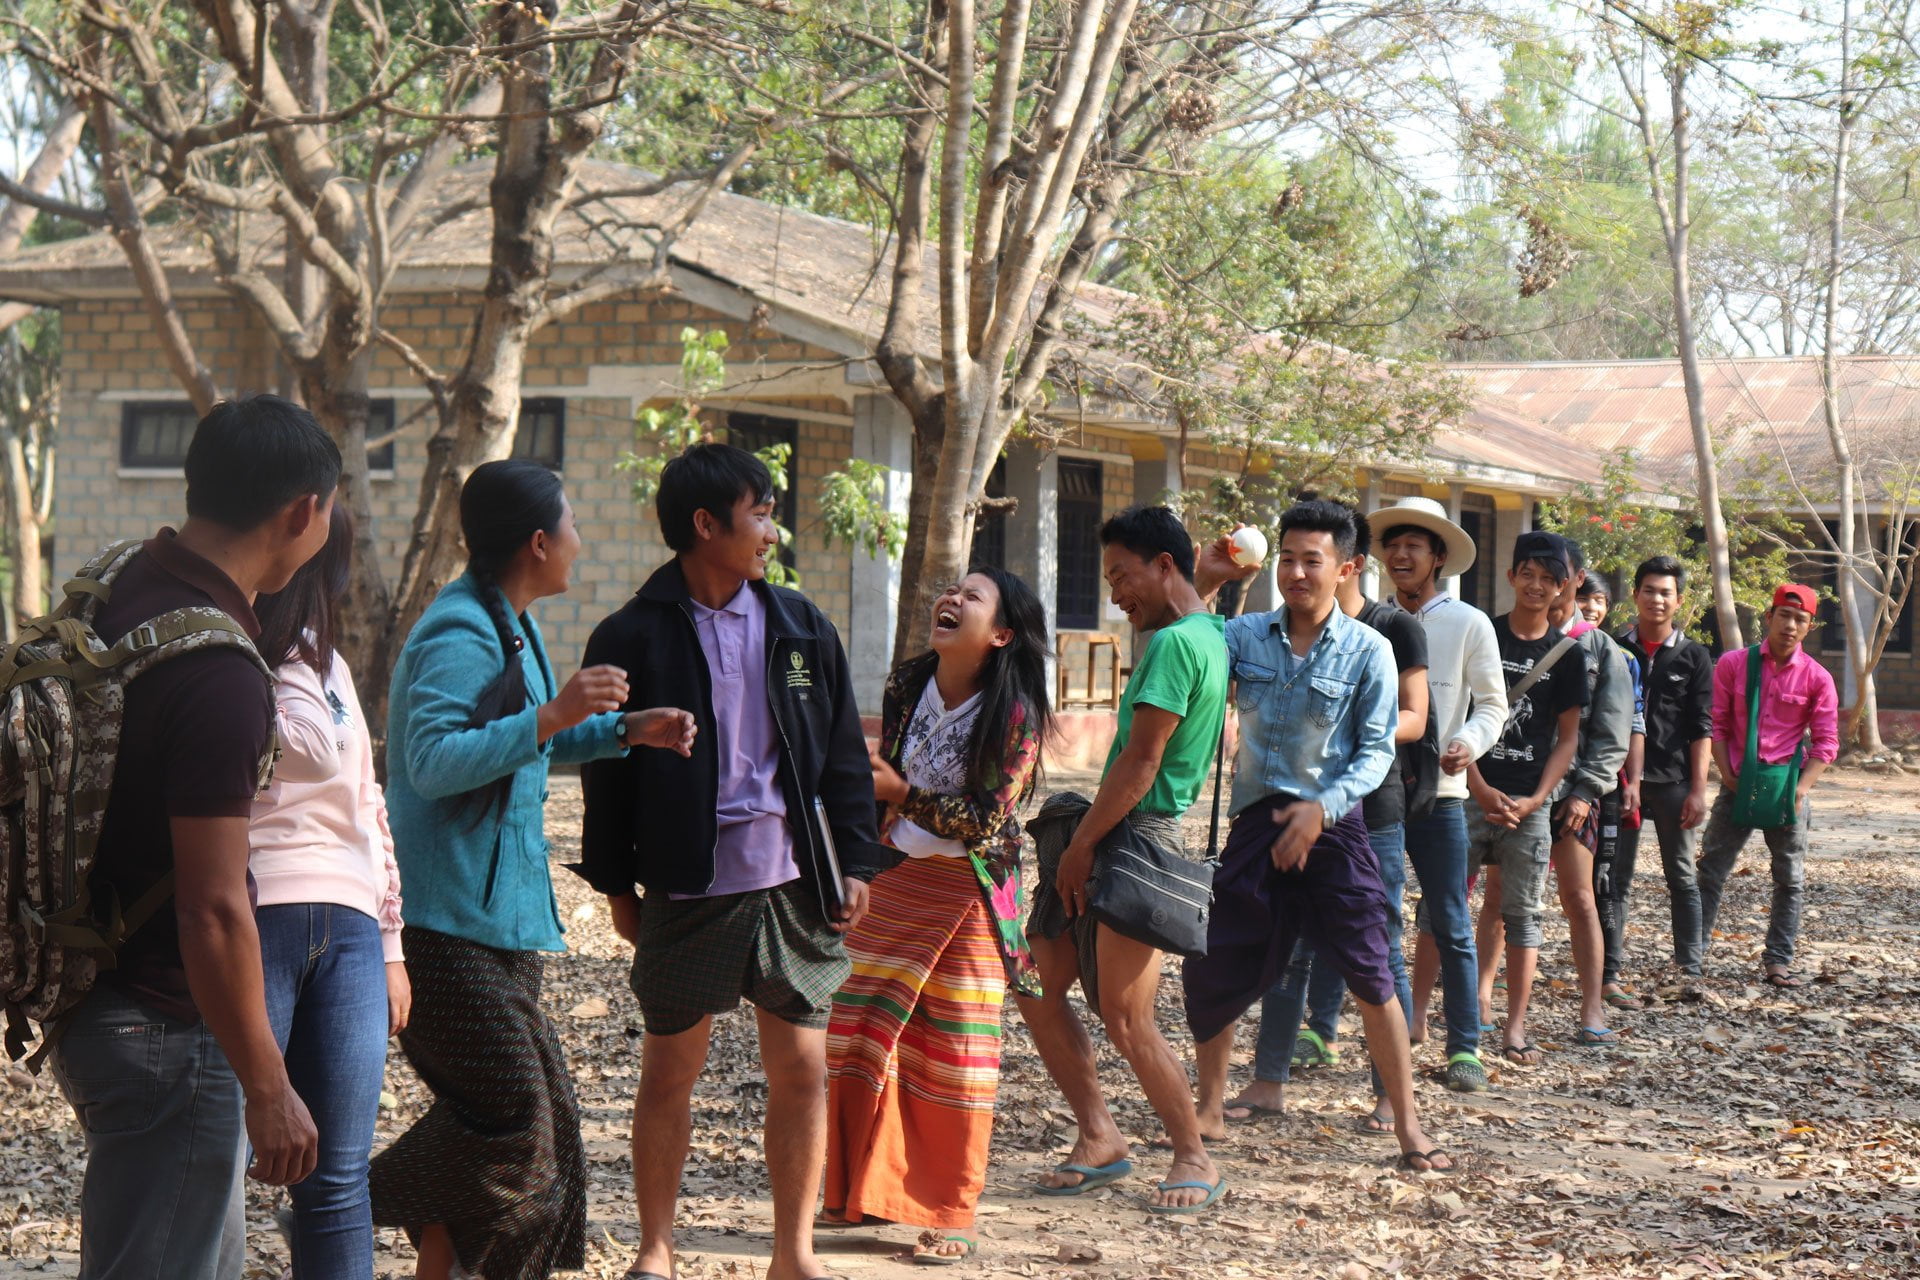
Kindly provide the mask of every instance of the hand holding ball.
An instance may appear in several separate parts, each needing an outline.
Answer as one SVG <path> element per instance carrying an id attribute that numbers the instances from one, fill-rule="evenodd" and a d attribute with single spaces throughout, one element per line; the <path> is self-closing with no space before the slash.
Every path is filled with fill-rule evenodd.
<path id="1" fill-rule="evenodd" d="M 1229 544 L 1231 558 L 1235 564 L 1244 568 L 1256 568 L 1262 564 L 1268 552 L 1268 542 L 1261 530 L 1248 526 L 1244 526 L 1235 530 L 1231 536 Z"/>

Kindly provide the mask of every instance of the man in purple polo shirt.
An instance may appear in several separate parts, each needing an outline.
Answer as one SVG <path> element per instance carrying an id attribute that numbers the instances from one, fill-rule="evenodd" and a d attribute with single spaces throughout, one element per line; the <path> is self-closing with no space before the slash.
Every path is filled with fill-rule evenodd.
<path id="1" fill-rule="evenodd" d="M 868 881 L 902 856 L 878 843 L 871 769 L 844 652 L 832 624 L 804 595 L 765 583 L 767 560 L 778 548 L 770 473 L 754 455 L 728 445 L 702 443 L 668 463 L 655 502 L 663 536 L 677 555 L 593 633 L 584 661 L 619 665 L 631 674 L 632 705 L 690 708 L 698 728 L 693 753 L 669 762 L 631 755 L 585 766 L 582 876 L 608 898 L 615 928 L 636 947 L 631 980 L 646 1030 L 633 1128 L 633 1162 L 642 1238 L 628 1277 L 659 1280 L 675 1275 L 673 1223 L 689 1136 L 692 1092 L 706 1062 L 712 1019 L 746 1000 L 753 1005 L 768 1088 L 764 1147 L 772 1188 L 774 1238 L 765 1280 L 815 1280 L 826 1272 L 812 1249 L 812 1219 L 826 1152 L 826 1030 L 833 996 L 850 972 L 841 934 L 864 914 Z"/>
<path id="2" fill-rule="evenodd" d="M 1804 651 L 1803 641 L 1816 624 L 1818 600 L 1812 588 L 1794 583 L 1778 587 L 1766 617 L 1763 643 L 1721 656 L 1713 673 L 1712 755 L 1723 784 L 1703 832 L 1699 868 L 1703 948 L 1710 941 L 1725 885 L 1739 855 L 1754 830 L 1760 830 L 1771 855 L 1773 895 L 1763 961 L 1767 983 L 1785 989 L 1804 985 L 1791 971 L 1801 916 L 1810 813 L 1807 795 L 1838 751 L 1838 699 L 1831 675 Z M 1756 747 L 1760 767 L 1792 766 L 1791 799 L 1774 822 L 1756 827 L 1752 812 L 1741 813 L 1742 774 L 1751 768 L 1750 745 Z M 1749 714 L 1754 699 L 1749 675 L 1758 672 L 1757 724 Z"/>

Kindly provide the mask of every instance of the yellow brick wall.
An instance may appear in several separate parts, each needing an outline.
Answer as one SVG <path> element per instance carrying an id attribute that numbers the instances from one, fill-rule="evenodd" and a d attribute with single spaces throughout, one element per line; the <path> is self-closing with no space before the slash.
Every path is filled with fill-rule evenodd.
<path id="1" fill-rule="evenodd" d="M 139 308 L 130 302 L 83 302 L 66 308 L 60 457 L 55 508 L 55 573 L 68 574 L 103 543 L 179 522 L 185 515 L 182 477 L 122 475 L 119 464 L 120 418 L 127 398 L 185 401 Z M 585 547 L 569 594 L 535 607 L 558 667 L 572 664 L 598 620 L 618 607 L 668 555 L 651 511 L 634 503 L 629 476 L 615 469 L 618 458 L 633 447 L 633 403 L 628 397 L 566 396 L 564 473 Z M 530 346 L 523 384 L 533 393 L 586 385 L 591 365 L 678 365 L 681 327 L 725 328 L 730 336 L 729 366 L 739 372 L 757 361 L 830 360 L 828 353 L 772 335 L 750 335 L 744 325 L 680 300 L 605 302 L 538 333 Z M 850 556 L 845 548 L 827 549 L 817 504 L 821 477 L 844 466 L 851 446 L 851 422 L 799 421 L 797 564 L 804 589 L 845 633 L 851 623 Z M 389 579 L 397 574 L 419 495 L 425 441 L 437 424 L 412 375 L 383 347 L 369 379 L 374 396 L 393 395 L 398 433 L 394 475 L 372 478 L 374 516 Z M 221 388 L 241 392 L 278 389 L 274 354 L 263 335 L 231 303 L 210 299 L 183 303 L 185 321 Z M 397 297 L 384 313 L 388 325 L 438 368 L 452 367 L 463 351 L 472 310 L 452 299 Z M 756 402 L 755 411 L 778 417 L 784 407 L 843 417 L 849 408 L 836 399 Z"/>

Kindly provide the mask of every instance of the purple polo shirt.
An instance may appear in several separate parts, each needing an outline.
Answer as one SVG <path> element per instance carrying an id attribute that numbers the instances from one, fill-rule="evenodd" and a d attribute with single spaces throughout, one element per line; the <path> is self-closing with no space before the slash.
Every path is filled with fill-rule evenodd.
<path id="1" fill-rule="evenodd" d="M 718 775 L 716 823 L 715 878 L 706 895 L 671 895 L 675 898 L 717 897 L 776 887 L 800 877 L 778 772 L 778 735 L 767 696 L 766 608 L 751 587 L 744 582 L 732 600 L 717 611 L 690 600 L 689 604 L 711 679 Z"/>

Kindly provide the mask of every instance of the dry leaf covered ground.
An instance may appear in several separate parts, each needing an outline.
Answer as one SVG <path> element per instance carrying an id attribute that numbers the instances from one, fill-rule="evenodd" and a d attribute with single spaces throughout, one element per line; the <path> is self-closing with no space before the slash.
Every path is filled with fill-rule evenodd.
<path id="1" fill-rule="evenodd" d="M 1757 840 L 1732 884 L 1703 999 L 1616 1017 L 1631 1037 L 1616 1050 L 1572 1047 L 1577 1011 L 1563 925 L 1549 928 L 1535 1034 L 1551 1052 L 1539 1068 L 1498 1070 L 1493 1093 L 1459 1098 L 1427 1076 L 1420 1086 L 1428 1127 L 1463 1163 L 1453 1176 L 1404 1174 L 1392 1168 L 1393 1143 L 1352 1127 L 1368 1086 L 1363 1055 L 1353 1041 L 1340 1068 L 1311 1075 L 1289 1092 L 1287 1116 L 1237 1128 L 1217 1154 L 1232 1189 L 1210 1216 L 1176 1221 L 1146 1215 L 1142 1194 L 1166 1160 L 1143 1147 L 1158 1129 L 1116 1055 L 1103 1049 L 1102 1071 L 1122 1125 L 1140 1139 L 1134 1178 L 1079 1200 L 1038 1199 L 1025 1187 L 1071 1145 L 1071 1118 L 1050 1088 L 1028 1036 L 1010 1006 L 1002 1092 L 975 1274 L 1068 1278 L 1284 1276 L 1357 1278 L 1396 1275 L 1463 1277 L 1916 1276 L 1920 1268 L 1920 802 L 1916 779 L 1840 771 L 1820 791 L 1802 942 L 1802 971 L 1819 979 L 1799 992 L 1757 985 L 1769 880 Z M 637 1075 L 638 1020 L 626 984 L 626 956 L 601 907 L 571 875 L 555 874 L 575 950 L 549 967 L 548 1005 L 568 1045 L 585 1117 L 593 1193 L 589 1276 L 618 1277 L 636 1235 L 628 1186 L 629 1106 Z M 695 1142 L 686 1177 L 681 1274 L 691 1280 L 761 1276 L 770 1216 L 757 1134 L 765 1100 L 748 1017 L 736 1014 L 718 1027 L 712 1064 L 696 1098 Z M 55 1089 L 14 1072 L 0 1088 L 0 1277 L 74 1275 L 81 1142 Z M 915 1230 L 894 1226 L 822 1236 L 822 1255 L 850 1280 L 924 1274 L 905 1261 Z M 1663 959 L 1667 899 L 1651 849 L 1642 857 L 1632 941 L 1636 961 Z M 253 1187 L 251 1276 L 277 1276 L 286 1256 L 269 1223 L 275 1196 Z M 388 1075 L 396 1106 L 381 1115 L 381 1141 L 403 1130 L 425 1100 L 397 1053 Z M 549 820 L 555 848 L 570 857 L 579 819 L 578 789 L 558 784 Z M 379 1274 L 408 1275 L 412 1255 L 397 1232 L 380 1232 Z M 1162 1021 L 1176 1045 L 1186 1045 L 1174 981 L 1163 988 Z M 1440 1062 L 1432 1045 L 1415 1060 L 1427 1072 Z"/>

